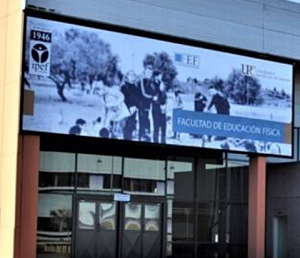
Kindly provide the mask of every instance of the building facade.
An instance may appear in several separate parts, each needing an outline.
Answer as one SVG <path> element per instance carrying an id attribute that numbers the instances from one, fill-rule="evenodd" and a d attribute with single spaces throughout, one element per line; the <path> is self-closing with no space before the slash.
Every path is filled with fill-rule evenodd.
<path id="1" fill-rule="evenodd" d="M 296 185 L 299 156 L 299 87 L 300 32 L 298 28 L 300 7 L 297 3 L 281 0 L 271 0 L 171 1 L 128 0 L 98 1 L 57 1 L 27 0 L 27 2 L 6 0 L 0 14 L 1 22 L 1 34 L 5 35 L 0 43 L 1 116 L 0 225 L 0 250 L 7 257 L 205 257 L 275 257 L 297 257 L 299 246 L 297 240 L 297 201 L 299 196 Z M 191 40 L 226 51 L 256 55 L 268 59 L 277 58 L 294 62 L 294 151 L 293 159 L 269 158 L 255 157 L 206 149 L 175 148 L 84 137 L 31 133 L 20 131 L 20 118 L 25 108 L 21 100 L 22 62 L 24 8 L 68 17 L 74 17 L 79 20 L 104 23 Z M 267 199 L 266 232 L 264 216 L 264 190 L 267 181 Z M 266 182 L 263 174 L 266 166 L 268 174 Z"/>

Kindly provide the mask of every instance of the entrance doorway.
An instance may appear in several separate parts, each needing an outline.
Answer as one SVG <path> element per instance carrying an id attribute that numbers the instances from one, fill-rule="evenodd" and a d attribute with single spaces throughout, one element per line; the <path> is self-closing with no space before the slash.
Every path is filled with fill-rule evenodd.
<path id="1" fill-rule="evenodd" d="M 76 258 L 162 258 L 163 238 L 164 232 L 163 228 L 164 208 L 164 202 L 147 200 L 144 197 L 143 200 L 134 199 L 130 202 L 116 202 L 108 198 L 94 199 L 90 198 L 78 198 L 76 202 L 76 231 L 74 253 Z"/>

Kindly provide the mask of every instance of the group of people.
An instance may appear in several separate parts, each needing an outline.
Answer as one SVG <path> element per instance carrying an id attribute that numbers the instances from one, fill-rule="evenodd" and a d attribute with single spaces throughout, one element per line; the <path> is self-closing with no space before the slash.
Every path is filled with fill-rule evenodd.
<path id="1" fill-rule="evenodd" d="M 213 85 L 209 86 L 209 93 L 211 97 L 209 104 L 208 105 L 208 100 L 206 96 L 200 91 L 200 87 L 198 84 L 198 88 L 195 94 L 194 99 L 194 110 L 198 112 L 210 111 L 214 106 L 215 109 L 217 114 L 230 115 L 230 104 L 227 98 L 224 93 L 222 93 L 221 89 Z"/>
<path id="2" fill-rule="evenodd" d="M 98 136 L 106 138 L 118 138 L 115 133 L 121 131 L 124 140 L 132 140 L 134 136 L 134 132 L 138 129 L 138 140 L 142 141 L 166 143 L 166 111 L 167 95 L 165 86 L 162 80 L 162 75 L 160 71 L 156 70 L 150 65 L 145 65 L 145 67 L 142 78 L 137 81 L 135 73 L 131 70 L 125 75 L 123 84 L 120 86 L 115 86 L 109 87 L 103 84 L 102 80 L 96 80 L 93 87 L 95 92 L 100 98 L 100 106 L 103 107 L 100 115 L 92 124 L 98 126 Z M 84 119 L 78 118 L 74 126 L 69 129 L 69 134 L 75 134 L 82 135 L 86 122 Z M 152 118 L 153 133 L 151 136 L 151 124 L 150 120 Z"/>
<path id="3" fill-rule="evenodd" d="M 137 119 L 139 123 L 138 128 L 138 141 L 144 141 L 151 142 L 151 137 L 153 142 L 166 143 L 166 113 L 167 95 L 165 85 L 162 80 L 162 75 L 160 71 L 156 70 L 155 71 L 151 65 L 146 65 L 144 71 L 142 78 L 137 82 L 135 82 L 135 76 L 133 72 L 128 73 L 125 78 L 125 82 L 121 88 L 121 91 L 125 97 L 124 101 L 127 107 L 130 112 L 130 116 L 126 119 L 123 134 L 125 140 L 131 140 L 133 136 L 133 132 L 137 129 Z M 151 124 L 150 120 L 152 117 L 153 133 L 151 136 Z M 159 133 L 161 137 L 159 141 Z"/>
<path id="4" fill-rule="evenodd" d="M 144 65 L 144 71 L 140 79 L 137 80 L 135 73 L 132 71 L 127 72 L 121 85 L 110 87 L 104 84 L 100 77 L 95 80 L 92 87 L 94 93 L 100 97 L 99 103 L 102 108 L 97 119 L 93 122 L 93 126 L 96 127 L 96 135 L 105 138 L 121 138 L 125 140 L 131 140 L 136 137 L 140 141 L 159 143 L 166 143 L 167 119 L 167 104 L 168 98 L 165 84 L 163 82 L 161 72 L 154 69 L 152 65 Z M 211 99 L 208 105 L 208 98 L 202 93 L 199 85 L 194 97 L 194 111 L 199 112 L 210 111 L 214 106 L 217 114 L 222 114 L 229 115 L 230 111 L 230 105 L 227 99 L 221 91 L 214 86 L 209 87 L 209 91 Z M 74 125 L 69 129 L 69 134 L 87 135 L 85 128 L 86 124 L 85 119 L 79 118 Z M 182 91 L 178 88 L 174 90 L 173 105 L 173 109 L 183 109 L 183 101 L 181 95 Z M 179 133 L 173 132 L 172 138 L 178 139 Z M 201 137 L 200 133 L 197 138 Z"/>
<path id="5" fill-rule="evenodd" d="M 137 139 L 138 141 L 142 141 L 158 143 L 166 143 L 167 122 L 171 119 L 167 115 L 167 105 L 168 99 L 166 87 L 162 80 L 162 75 L 160 71 L 154 70 L 151 65 L 146 65 L 142 76 L 138 81 L 134 72 L 130 71 L 125 75 L 123 83 L 119 86 L 108 87 L 99 79 L 94 82 L 92 89 L 99 97 L 100 106 L 102 107 L 98 117 L 92 122 L 93 132 L 87 130 L 87 123 L 83 118 L 78 118 L 73 126 L 69 130 L 69 134 L 80 135 L 86 136 L 91 135 L 106 138 L 115 138 L 127 140 Z M 216 113 L 222 115 L 230 115 L 230 104 L 226 96 L 216 86 L 212 85 L 208 88 L 208 95 L 204 94 L 200 85 L 198 85 L 194 95 L 194 112 L 210 112 L 213 107 Z M 268 143 L 262 146 L 260 142 L 255 141 L 215 136 L 213 140 L 222 140 L 219 148 L 226 149 L 232 149 L 241 148 L 254 153 L 259 151 L 264 152 L 281 153 L 281 147 L 277 144 Z M 182 99 L 182 91 L 178 88 L 173 90 L 174 94 L 172 100 L 173 104 L 172 109 L 184 109 L 184 103 Z M 207 142 L 211 142 L 213 137 L 208 135 L 205 136 L 200 133 L 195 135 L 190 135 L 194 138 L 201 138 L 203 146 Z M 169 137 L 175 139 L 180 140 L 180 133 L 173 131 Z"/>

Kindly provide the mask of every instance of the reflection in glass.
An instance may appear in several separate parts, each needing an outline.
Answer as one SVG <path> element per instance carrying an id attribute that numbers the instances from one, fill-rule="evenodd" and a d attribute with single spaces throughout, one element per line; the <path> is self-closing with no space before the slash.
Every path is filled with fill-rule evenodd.
<path id="1" fill-rule="evenodd" d="M 115 203 L 100 203 L 99 206 L 99 221 L 101 229 L 110 230 L 115 230 L 116 228 L 116 221 L 115 223 L 116 217 L 116 207 Z"/>
<path id="2" fill-rule="evenodd" d="M 40 171 L 45 172 L 58 172 L 62 173 L 67 172 L 75 172 L 75 154 L 73 153 L 55 152 L 51 152 L 41 151 L 40 156 Z"/>
<path id="3" fill-rule="evenodd" d="M 95 216 L 96 206 L 94 202 L 80 202 L 79 205 L 79 217 L 78 222 L 79 220 L 79 226 L 78 224 L 79 229 L 95 229 Z"/>
<path id="4" fill-rule="evenodd" d="M 98 155 L 82 154 L 78 154 L 77 167 L 78 176 L 77 185 L 77 190 L 82 191 L 119 191 L 121 190 L 122 158 L 120 157 Z"/>
<path id="5" fill-rule="evenodd" d="M 72 230 L 72 195 L 54 194 L 39 194 L 38 208 L 37 239 L 37 257 L 45 257 L 45 254 L 55 257 L 54 256 L 59 254 L 60 257 L 70 257 L 71 250 Z"/>
<path id="6" fill-rule="evenodd" d="M 140 231 L 141 229 L 141 204 L 133 203 L 126 203 L 125 206 L 125 223 L 124 228 L 125 230 L 136 231 Z"/>
<path id="7" fill-rule="evenodd" d="M 40 162 L 39 185 L 39 191 L 60 190 L 65 190 L 70 191 L 74 189 L 75 160 L 75 153 L 52 152 L 48 152 L 42 151 L 40 154 Z"/>
<path id="8" fill-rule="evenodd" d="M 146 231 L 159 231 L 160 205 L 161 204 L 146 204 L 145 207 L 145 217 L 144 224 L 145 222 L 144 229 Z"/>
<path id="9" fill-rule="evenodd" d="M 47 190 L 45 191 L 54 190 L 73 190 L 74 188 L 74 173 L 62 172 L 56 172 L 58 173 L 52 172 L 40 172 L 39 175 L 39 191 Z"/>
<path id="10" fill-rule="evenodd" d="M 143 179 L 138 179 L 124 178 L 124 188 L 125 192 L 129 192 L 132 194 L 154 195 L 158 195 L 161 196 L 165 195 L 165 182 L 163 181 L 159 181 Z"/>
<path id="11" fill-rule="evenodd" d="M 129 178 L 144 179 L 155 180 L 164 181 L 165 179 L 165 161 L 161 160 L 138 159 L 130 158 L 125 158 L 124 161 L 124 177 Z"/>
<path id="12" fill-rule="evenodd" d="M 121 187 L 121 176 L 119 175 L 112 175 L 106 174 L 102 175 L 98 175 L 87 173 L 78 173 L 77 188 L 77 190 L 82 191 L 109 191 L 111 190 L 116 191 L 120 191 Z"/>
<path id="13" fill-rule="evenodd" d="M 98 155 L 82 154 L 78 154 L 77 171 L 80 172 L 84 172 L 82 173 L 88 172 L 92 174 L 113 174 L 121 174 L 122 166 L 122 158 L 120 157 L 110 156 Z"/>
<path id="14" fill-rule="evenodd" d="M 165 161 L 161 160 L 136 159 L 133 158 L 124 158 L 124 190 L 133 194 L 154 195 L 158 195 L 162 196 L 165 195 Z"/>
<path id="15" fill-rule="evenodd" d="M 182 161 L 172 160 L 167 161 L 167 173 L 168 181 L 167 185 L 168 203 L 168 219 L 167 236 L 170 241 L 183 241 L 187 242 L 194 239 L 194 217 L 195 213 L 194 204 L 194 182 L 193 163 L 192 159 L 183 159 Z"/>
<path id="16" fill-rule="evenodd" d="M 170 195 L 174 195 L 174 196 L 176 200 L 181 199 L 184 201 L 188 199 L 193 201 L 193 184 L 194 180 L 193 165 L 192 161 L 177 161 L 173 160 L 167 162 L 167 194 Z"/>

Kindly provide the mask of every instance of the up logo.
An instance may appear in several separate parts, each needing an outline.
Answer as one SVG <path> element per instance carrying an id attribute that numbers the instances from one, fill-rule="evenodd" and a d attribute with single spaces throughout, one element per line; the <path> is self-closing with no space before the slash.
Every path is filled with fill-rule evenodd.
<path id="1" fill-rule="evenodd" d="M 256 72 L 256 67 L 252 65 L 242 64 L 242 74 L 246 76 L 251 76 L 249 77 L 255 76 Z"/>
<path id="2" fill-rule="evenodd" d="M 31 54 L 34 61 L 41 64 L 46 62 L 47 61 L 49 57 L 49 53 L 48 48 L 44 45 L 40 43 L 39 43 L 37 44 L 36 44 L 32 47 Z"/>

